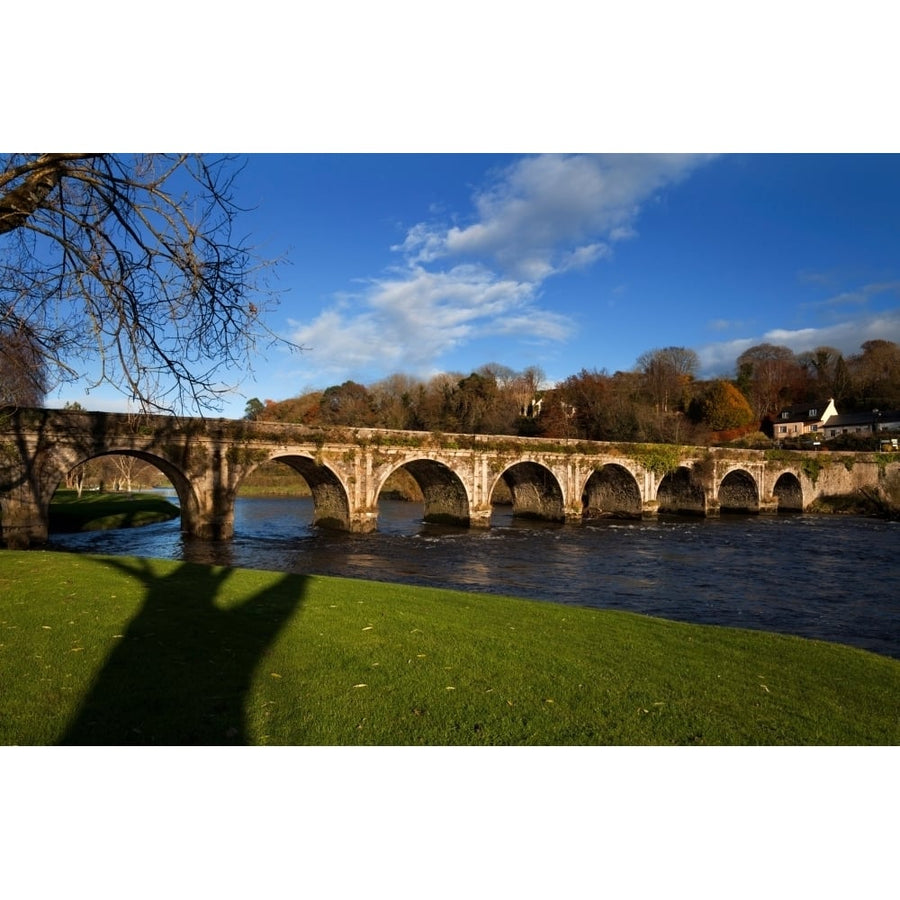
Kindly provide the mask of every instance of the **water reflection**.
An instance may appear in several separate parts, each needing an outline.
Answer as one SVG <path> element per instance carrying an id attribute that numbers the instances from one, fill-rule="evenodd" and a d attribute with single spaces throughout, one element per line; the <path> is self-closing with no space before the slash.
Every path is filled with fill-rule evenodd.
<path id="1" fill-rule="evenodd" d="M 422 505 L 386 500 L 380 504 L 379 533 L 356 535 L 313 529 L 311 499 L 243 498 L 237 501 L 233 541 L 201 542 L 182 539 L 178 521 L 136 529 L 53 537 L 52 547 L 86 552 L 154 557 L 305 574 L 324 574 L 516 595 L 573 605 L 623 609 L 684 621 L 765 629 L 850 644 L 900 658 L 900 571 L 896 551 L 900 525 L 868 519 L 804 516 L 776 517 L 668 518 L 655 521 L 598 520 L 585 525 L 564 525 L 512 519 L 508 506 L 496 509 L 490 530 L 422 524 Z"/>

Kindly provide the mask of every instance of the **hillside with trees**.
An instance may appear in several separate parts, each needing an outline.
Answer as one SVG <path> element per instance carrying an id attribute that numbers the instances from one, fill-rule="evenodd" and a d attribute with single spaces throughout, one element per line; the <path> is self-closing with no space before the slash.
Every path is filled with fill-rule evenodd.
<path id="1" fill-rule="evenodd" d="M 826 345 L 797 355 L 788 347 L 766 344 L 750 347 L 737 359 L 734 378 L 698 379 L 699 359 L 694 350 L 680 347 L 657 348 L 641 354 L 631 371 L 610 373 L 604 369 L 583 369 L 549 388 L 543 372 L 535 365 L 519 371 L 490 362 L 469 373 L 445 373 L 426 380 L 399 373 L 368 386 L 351 381 L 279 401 L 252 399 L 247 403 L 247 418 L 305 424 L 541 437 L 558 439 L 709 444 L 738 440 L 760 444 L 777 411 L 798 404 L 834 399 L 840 413 L 900 409 L 900 346 L 887 340 L 870 340 L 862 344 L 859 352 L 845 359 L 839 350 Z"/>

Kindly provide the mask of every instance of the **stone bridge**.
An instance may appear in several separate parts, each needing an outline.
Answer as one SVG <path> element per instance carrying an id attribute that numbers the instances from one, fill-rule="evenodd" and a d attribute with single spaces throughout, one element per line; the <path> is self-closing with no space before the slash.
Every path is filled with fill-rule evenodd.
<path id="1" fill-rule="evenodd" d="M 183 533 L 201 539 L 227 539 L 233 535 L 234 501 L 242 482 L 260 465 L 274 460 L 291 467 L 307 481 L 314 500 L 314 525 L 360 532 L 376 530 L 379 494 L 391 473 L 404 468 L 422 488 L 425 521 L 489 527 L 494 489 L 502 479 L 511 495 L 514 515 L 573 522 L 600 516 L 639 518 L 665 513 L 711 516 L 721 512 L 764 513 L 804 510 L 816 497 L 876 486 L 900 464 L 874 454 L 787 452 L 430 433 L 373 429 L 319 428 L 277 423 L 37 409 L 0 409 L 0 541 L 10 548 L 38 545 L 47 540 L 49 504 L 54 493 L 71 469 L 95 457 L 112 454 L 131 455 L 155 466 L 170 480 L 179 498 Z"/>

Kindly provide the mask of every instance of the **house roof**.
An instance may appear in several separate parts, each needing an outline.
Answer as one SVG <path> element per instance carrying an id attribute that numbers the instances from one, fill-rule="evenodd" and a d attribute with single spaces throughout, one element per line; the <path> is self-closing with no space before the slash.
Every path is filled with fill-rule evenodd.
<path id="1" fill-rule="evenodd" d="M 773 419 L 779 423 L 792 422 L 812 423 L 821 421 L 828 408 L 834 401 L 830 398 L 824 401 L 813 401 L 782 408 Z"/>
<path id="2" fill-rule="evenodd" d="M 875 422 L 877 417 L 874 412 L 870 411 L 869 412 L 853 413 L 831 416 L 824 424 L 826 428 L 843 427 L 863 425 L 871 425 Z"/>

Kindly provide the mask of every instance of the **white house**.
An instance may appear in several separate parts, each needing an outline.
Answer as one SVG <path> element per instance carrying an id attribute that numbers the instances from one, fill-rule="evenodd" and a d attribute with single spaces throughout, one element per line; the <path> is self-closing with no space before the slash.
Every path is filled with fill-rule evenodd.
<path id="1" fill-rule="evenodd" d="M 781 410 L 773 420 L 773 436 L 775 440 L 781 440 L 795 438 L 811 433 L 824 436 L 825 423 L 831 418 L 838 415 L 833 398 L 823 402 L 813 402 L 792 406 Z"/>

